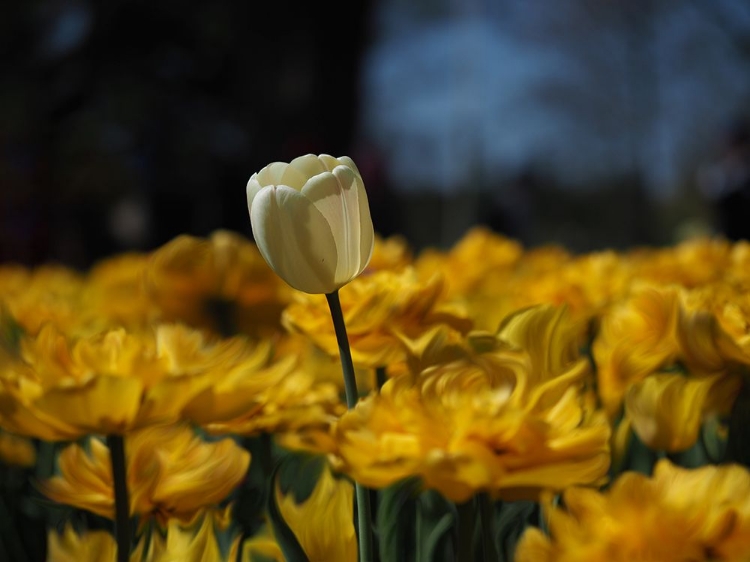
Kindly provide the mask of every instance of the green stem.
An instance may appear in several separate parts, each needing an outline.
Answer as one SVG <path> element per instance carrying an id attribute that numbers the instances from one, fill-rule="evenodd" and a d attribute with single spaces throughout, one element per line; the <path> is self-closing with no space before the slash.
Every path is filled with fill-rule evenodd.
<path id="1" fill-rule="evenodd" d="M 124 445 L 124 439 L 122 435 L 108 435 L 106 441 L 109 450 L 114 484 L 115 506 L 115 532 L 117 547 L 117 562 L 129 562 L 131 546 L 131 536 L 129 512 L 129 498 L 127 484 L 126 467 Z"/>
<path id="2" fill-rule="evenodd" d="M 474 546 L 473 541 L 475 526 L 475 507 L 473 498 L 463 503 L 456 505 L 458 516 L 458 539 L 457 562 L 474 562 Z"/>
<path id="3" fill-rule="evenodd" d="M 340 303 L 338 290 L 326 295 L 330 310 L 339 349 L 344 381 L 347 406 L 350 410 L 356 405 L 359 397 L 357 387 L 354 368 L 343 314 Z M 373 542 L 369 491 L 359 483 L 355 483 L 359 550 L 359 562 L 374 562 L 374 547 Z"/>
<path id="4" fill-rule="evenodd" d="M 494 540 L 494 505 L 492 500 L 487 493 L 481 493 L 478 498 L 481 520 L 483 555 L 483 559 L 487 562 L 493 562 L 499 559 Z"/>
<path id="5" fill-rule="evenodd" d="M 376 381 L 378 390 L 380 390 L 387 380 L 388 380 L 386 368 L 385 366 L 381 366 L 376 368 Z"/>
<path id="6" fill-rule="evenodd" d="M 332 317 L 334 328 L 339 350 L 343 373 L 347 406 L 350 410 L 355 406 L 358 400 L 358 394 L 355 374 L 345 323 L 337 290 L 332 293 L 325 294 L 326 296 Z"/>

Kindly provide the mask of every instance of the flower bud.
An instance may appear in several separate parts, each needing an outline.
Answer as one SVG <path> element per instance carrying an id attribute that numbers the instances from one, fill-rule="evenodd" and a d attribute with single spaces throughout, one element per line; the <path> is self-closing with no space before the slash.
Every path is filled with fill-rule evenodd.
<path id="1" fill-rule="evenodd" d="M 253 235 L 260 252 L 273 270 L 293 288 L 312 294 L 327 294 L 335 291 L 359 275 L 366 267 L 373 251 L 374 231 L 364 184 L 357 168 L 350 158 L 308 154 L 286 163 L 274 162 L 252 175 L 247 185 L 247 197 Z"/>

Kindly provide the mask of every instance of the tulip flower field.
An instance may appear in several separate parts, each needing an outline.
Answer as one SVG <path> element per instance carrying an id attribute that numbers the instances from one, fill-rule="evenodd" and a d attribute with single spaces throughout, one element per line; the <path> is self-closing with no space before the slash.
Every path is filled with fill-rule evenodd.
<path id="1" fill-rule="evenodd" d="M 669 245 L 577 254 L 553 243 L 531 248 L 484 227 L 474 226 L 451 248 L 415 251 L 399 236 L 381 237 L 371 219 L 364 181 L 351 158 L 307 154 L 288 163 L 274 162 L 251 176 L 246 188 L 249 234 L 220 230 L 204 238 L 183 234 L 151 251 L 114 254 L 82 272 L 55 262 L 31 268 L 0 263 L 0 561 L 415 562 L 615 562 L 750 561 L 750 243 L 705 237 Z"/>

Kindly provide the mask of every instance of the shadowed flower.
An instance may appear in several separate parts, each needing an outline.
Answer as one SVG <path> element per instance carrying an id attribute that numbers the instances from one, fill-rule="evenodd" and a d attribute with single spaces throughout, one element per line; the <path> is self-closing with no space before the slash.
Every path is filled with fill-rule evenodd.
<path id="1" fill-rule="evenodd" d="M 515 557 L 516 562 L 629 562 L 635 560 L 646 562 L 720 561 L 725 562 L 745 562 L 750 559 L 750 475 L 746 468 L 737 465 L 707 466 L 692 470 L 675 467 L 666 460 L 660 460 L 651 478 L 638 473 L 624 473 L 604 492 L 576 487 L 566 490 L 563 495 L 563 507 L 556 507 L 549 495 L 544 503 L 550 531 L 550 537 L 533 527 L 527 530 L 518 545 Z"/>
<path id="2" fill-rule="evenodd" d="M 462 359 L 430 367 L 413 377 L 391 378 L 377 395 L 371 395 L 341 417 L 331 437 L 322 436 L 313 447 L 328 447 L 334 467 L 367 486 L 382 488 L 409 476 L 421 476 L 426 487 L 435 489 L 450 499 L 461 503 L 482 490 L 503 497 L 534 497 L 542 487 L 562 488 L 574 483 L 600 483 L 609 466 L 609 428 L 603 415 L 589 411 L 583 396 L 588 369 L 587 360 L 571 355 L 571 324 L 560 320 L 560 312 L 550 307 L 538 307 L 510 320 L 493 346 L 491 340 L 481 342 L 488 351 L 474 353 Z M 528 350 L 515 346 L 534 342 Z"/>
<path id="3" fill-rule="evenodd" d="M 187 522 L 203 509 L 221 502 L 244 478 L 250 462 L 250 454 L 229 438 L 212 442 L 201 440 L 189 426 L 161 426 L 134 432 L 125 438 L 128 486 L 130 497 L 130 513 L 139 515 L 143 519 L 154 518 L 163 526 L 172 518 Z M 114 494 L 109 450 L 101 440 L 93 438 L 89 441 L 89 451 L 77 444 L 68 445 L 60 454 L 59 461 L 60 474 L 40 484 L 41 492 L 54 501 L 87 510 L 110 519 L 114 518 Z"/>
<path id="4" fill-rule="evenodd" d="M 80 332 L 91 333 L 122 326 L 132 330 L 142 328 L 157 320 L 160 312 L 145 291 L 144 280 L 145 270 L 150 258 L 149 254 L 131 253 L 123 253 L 99 261 L 87 273 L 78 311 L 81 325 Z"/>
<path id="5" fill-rule="evenodd" d="M 280 330 L 280 314 L 290 297 L 291 291 L 268 267 L 255 244 L 236 233 L 220 230 L 205 239 L 187 235 L 178 236 L 152 253 L 145 274 L 145 290 L 158 307 L 164 320 L 182 322 L 195 326 L 208 327 L 226 334 L 239 331 L 253 335 L 266 335 Z"/>
<path id="6" fill-rule="evenodd" d="M 35 465 L 36 461 L 36 450 L 31 441 L 25 438 L 0 430 L 0 464 L 24 467 L 30 467 Z"/>
<path id="7" fill-rule="evenodd" d="M 69 268 L 49 265 L 36 268 L 32 270 L 17 266 L 0 266 L 0 300 L 3 306 L 28 334 L 36 335 L 45 324 L 52 323 L 65 331 L 74 331 L 80 324 L 80 301 L 85 283 L 82 275 Z"/>

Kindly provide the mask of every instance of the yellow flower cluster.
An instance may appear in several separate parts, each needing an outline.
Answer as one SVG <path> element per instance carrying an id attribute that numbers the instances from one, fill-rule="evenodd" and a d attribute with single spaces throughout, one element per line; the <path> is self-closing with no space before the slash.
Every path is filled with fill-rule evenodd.
<path id="1" fill-rule="evenodd" d="M 529 249 L 484 228 L 473 228 L 455 247 L 413 254 L 403 239 L 372 235 L 361 178 L 351 160 L 320 156 L 266 168 L 247 185 L 252 217 L 278 219 L 279 224 L 254 225 L 262 240 L 261 247 L 238 234 L 219 230 L 206 238 L 182 235 L 151 252 L 110 257 L 84 273 L 59 266 L 0 266 L 0 461 L 5 465 L 34 466 L 38 441 L 79 441 L 58 447 L 37 487 L 52 500 L 108 518 L 115 518 L 115 476 L 104 437 L 124 438 L 129 511 L 150 534 L 134 542 L 133 560 L 283 560 L 272 525 L 253 520 L 242 540 L 229 512 L 218 512 L 264 461 L 255 448 L 250 468 L 249 438 L 263 436 L 270 462 L 297 449 L 324 455 L 329 464 L 304 502 L 269 486 L 279 511 L 310 560 L 351 561 L 357 556 L 352 482 L 382 490 L 412 477 L 450 502 L 465 505 L 480 495 L 494 501 L 545 500 L 552 535 L 530 530 L 518 548 L 518 560 L 748 560 L 748 471 L 732 466 L 684 470 L 662 461 L 651 478 L 630 472 L 613 480 L 612 459 L 623 457 L 634 436 L 657 457 L 691 451 L 709 423 L 723 433 L 750 366 L 750 244 L 698 239 L 667 248 L 575 255 L 557 246 Z M 116 549 L 111 535 L 60 526 L 48 536 L 53 560 L 113 560 Z M 339 336 L 321 289 L 339 294 L 353 363 L 365 390 L 349 411 L 342 398 Z M 306 229 L 281 211 L 288 201 L 298 213 L 309 217 L 320 247 L 298 246 L 304 268 L 298 271 L 286 251 L 289 229 Z M 554 505 L 553 494 L 562 494 L 564 508 Z"/>
<path id="2" fill-rule="evenodd" d="M 369 486 L 382 488 L 410 476 L 420 476 L 426 486 L 459 503 L 468 500 L 477 492 L 488 491 L 500 497 L 533 497 L 544 487 L 562 488 L 573 483 L 594 484 L 601 481 L 609 466 L 609 427 L 604 416 L 588 408 L 584 395 L 590 366 L 575 350 L 576 331 L 562 309 L 541 305 L 511 317 L 496 335 L 476 334 L 462 358 L 432 366 L 410 376 L 406 375 L 390 379 L 377 394 L 372 394 L 337 422 L 332 436 L 312 436 L 323 449 L 328 444 L 333 466 Z"/>
<path id="3" fill-rule="evenodd" d="M 660 562 L 707 561 L 743 562 L 750 559 L 750 471 L 737 465 L 707 466 L 691 470 L 673 466 L 668 460 L 662 460 L 657 464 L 652 478 L 638 473 L 625 473 L 605 492 L 576 487 L 568 489 L 563 495 L 563 507 L 555 505 L 551 497 L 546 498 L 545 505 L 550 533 L 549 537 L 536 528 L 527 530 L 516 550 L 516 562 Z"/>

